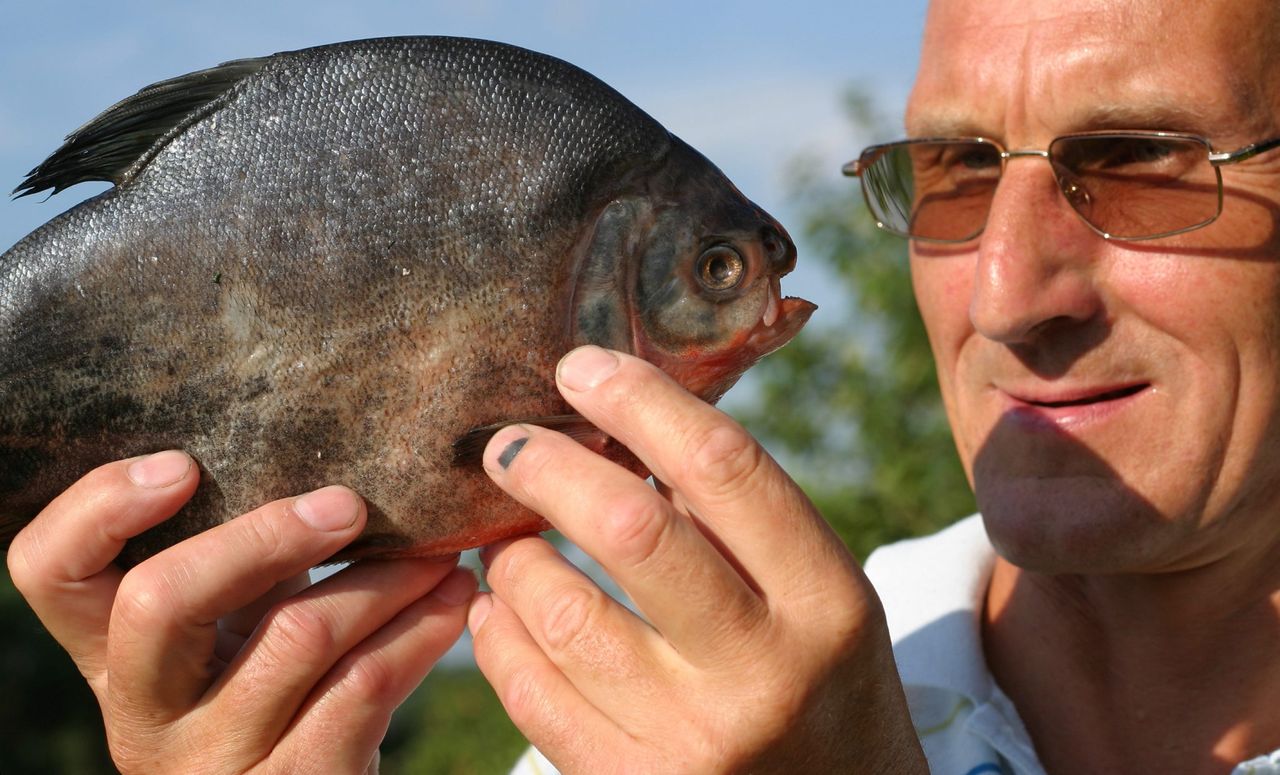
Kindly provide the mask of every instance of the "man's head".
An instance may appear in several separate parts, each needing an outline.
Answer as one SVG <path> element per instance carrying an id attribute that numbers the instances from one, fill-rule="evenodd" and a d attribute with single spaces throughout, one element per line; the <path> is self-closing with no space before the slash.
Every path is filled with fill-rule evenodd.
<path id="1" fill-rule="evenodd" d="M 961 454 L 994 541 L 1008 560 L 1044 571 L 1147 572 L 1199 566 L 1241 547 L 1280 543 L 1280 487 L 1280 149 L 1222 168 L 1224 207 L 1216 222 L 1188 233 L 1140 243 L 1104 239 L 1073 211 L 1045 159 L 1031 156 L 1008 159 L 981 237 L 959 244 L 912 243 L 914 288 L 936 356 L 942 390 Z M 1013 150 L 1042 149 L 1064 134 L 1102 130 L 1171 130 L 1205 136 L 1217 152 L 1280 136 L 1280 5 L 1271 0 L 1178 3 L 1158 0 L 935 0 L 929 11 L 919 75 L 906 116 L 910 136 L 982 136 Z"/>

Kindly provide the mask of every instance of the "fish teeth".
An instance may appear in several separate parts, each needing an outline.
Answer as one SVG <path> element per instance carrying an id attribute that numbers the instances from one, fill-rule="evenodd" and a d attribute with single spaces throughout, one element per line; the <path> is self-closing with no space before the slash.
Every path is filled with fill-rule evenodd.
<path id="1" fill-rule="evenodd" d="M 781 292 L 780 283 L 780 278 L 776 277 L 770 277 L 767 301 L 762 318 L 762 321 L 765 327 L 772 327 L 779 317 Z"/>

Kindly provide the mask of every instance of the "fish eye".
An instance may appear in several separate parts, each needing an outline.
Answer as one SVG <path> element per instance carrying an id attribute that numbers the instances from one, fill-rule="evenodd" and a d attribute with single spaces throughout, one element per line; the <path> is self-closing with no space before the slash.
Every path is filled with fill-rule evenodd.
<path id="1" fill-rule="evenodd" d="M 698 260 L 695 275 L 702 286 L 711 291 L 727 291 L 737 286 L 745 275 L 745 260 L 736 250 L 726 245 L 716 245 L 705 251 Z"/>

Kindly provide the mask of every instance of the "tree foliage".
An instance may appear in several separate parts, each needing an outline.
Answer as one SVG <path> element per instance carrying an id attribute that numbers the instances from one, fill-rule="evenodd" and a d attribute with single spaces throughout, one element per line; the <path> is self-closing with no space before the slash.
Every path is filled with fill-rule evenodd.
<path id="1" fill-rule="evenodd" d="M 100 713 L 95 697 L 71 660 L 48 633 L 12 585 L 6 571 L 0 580 L 0 694 L 0 773 L 15 775 L 46 773 L 64 773 L 68 775 L 91 775 L 116 772 L 109 759 Z"/>
<path id="2" fill-rule="evenodd" d="M 507 773 L 529 745 L 508 718 L 492 689 L 477 669 L 471 669 L 435 670 L 408 701 L 398 710 L 382 747 L 382 772 L 388 775 L 483 775 Z"/>
<path id="3" fill-rule="evenodd" d="M 821 310 L 797 339 L 756 367 L 760 398 L 737 412 L 740 419 L 775 451 L 852 550 L 861 557 L 875 547 L 894 539 L 931 532 L 974 509 L 972 494 L 959 464 L 939 394 L 930 347 L 913 298 L 906 241 L 877 229 L 860 198 L 856 185 L 802 159 L 796 163 L 793 186 L 801 218 L 793 226 L 809 250 L 800 260 L 823 263 L 853 303 L 838 319 L 823 318 Z M 861 134 L 884 134 L 868 99 L 854 89 L 845 96 L 846 114 Z"/>

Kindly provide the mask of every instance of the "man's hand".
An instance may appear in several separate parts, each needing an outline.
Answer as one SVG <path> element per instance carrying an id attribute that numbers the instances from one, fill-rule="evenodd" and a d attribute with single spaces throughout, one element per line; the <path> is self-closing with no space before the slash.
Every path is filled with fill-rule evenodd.
<path id="1" fill-rule="evenodd" d="M 124 773 L 358 773 L 377 770 L 377 751 L 392 712 L 460 634 L 475 582 L 455 561 L 405 560 L 356 564 L 307 589 L 306 571 L 355 538 L 367 518 L 362 499 L 344 487 L 328 487 L 300 497 L 277 501 L 183 542 L 124 573 L 112 563 L 126 539 L 173 515 L 195 490 L 199 470 L 183 452 L 166 452 L 97 468 L 56 499 L 14 539 L 7 558 L 12 580 L 56 639 L 66 648 L 98 697 L 113 758 Z"/>
<path id="2" fill-rule="evenodd" d="M 856 563 L 800 490 L 746 432 L 722 413 L 691 396 L 654 367 L 636 358 L 587 346 L 565 357 L 557 373 L 563 395 L 582 415 L 633 451 L 661 484 L 659 490 L 561 435 L 538 427 L 514 426 L 497 433 L 485 453 L 485 467 L 500 486 L 544 516 L 603 566 L 635 602 L 644 619 L 615 602 L 568 564 L 541 538 L 521 538 L 497 546 L 486 554 L 492 595 L 478 596 L 469 615 L 477 661 L 518 728 L 565 772 L 928 772 L 907 711 L 879 601 Z"/>

